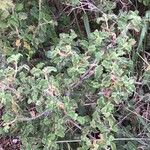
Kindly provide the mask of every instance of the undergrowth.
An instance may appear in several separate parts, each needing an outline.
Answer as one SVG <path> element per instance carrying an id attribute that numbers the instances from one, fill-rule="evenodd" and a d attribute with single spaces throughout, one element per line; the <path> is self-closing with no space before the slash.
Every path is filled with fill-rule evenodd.
<path id="1" fill-rule="evenodd" d="M 106 0 L 102 1 L 74 0 L 51 1 L 45 0 L 32 0 L 32 2 L 27 0 L 1 0 L 0 13 L 0 60 L 0 115 L 0 137 L 14 137 L 20 144 L 20 149 L 31 150 L 39 149 L 66 150 L 125 150 L 150 149 L 150 114 L 149 97 L 150 87 L 149 42 L 149 24 L 150 18 L 149 5 L 149 1 L 145 0 L 141 1 L 112 1 Z M 141 5 L 144 10 L 144 16 L 141 9 Z"/>

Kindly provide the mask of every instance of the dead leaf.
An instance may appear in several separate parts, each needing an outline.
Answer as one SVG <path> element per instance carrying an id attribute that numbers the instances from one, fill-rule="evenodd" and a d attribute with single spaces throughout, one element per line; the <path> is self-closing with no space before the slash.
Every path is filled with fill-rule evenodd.
<path id="1" fill-rule="evenodd" d="M 24 48 L 25 48 L 30 51 L 31 49 L 30 45 L 25 41 L 24 44 Z"/>
<path id="2" fill-rule="evenodd" d="M 19 47 L 21 46 L 21 42 L 20 39 L 17 39 L 15 43 L 16 46 Z"/>

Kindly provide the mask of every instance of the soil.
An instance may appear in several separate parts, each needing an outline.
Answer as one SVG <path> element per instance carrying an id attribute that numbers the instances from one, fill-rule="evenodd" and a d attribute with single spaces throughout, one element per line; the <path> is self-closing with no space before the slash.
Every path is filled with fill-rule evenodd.
<path id="1" fill-rule="evenodd" d="M 0 150 L 20 150 L 20 143 L 19 139 L 11 137 L 0 137 Z"/>
<path id="2" fill-rule="evenodd" d="M 20 142 L 18 138 L 12 137 L 7 136 L 5 137 L 1 135 L 0 136 L 0 150 L 20 150 Z M 4 109 L 3 107 L 0 107 L 0 128 L 2 125 L 2 117 Z"/>

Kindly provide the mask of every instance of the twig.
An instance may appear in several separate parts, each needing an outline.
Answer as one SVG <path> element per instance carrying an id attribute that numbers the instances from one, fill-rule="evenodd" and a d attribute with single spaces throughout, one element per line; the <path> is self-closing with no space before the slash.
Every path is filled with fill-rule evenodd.
<path id="1" fill-rule="evenodd" d="M 32 121 L 37 119 L 43 116 L 48 116 L 53 112 L 48 109 L 43 112 L 34 117 L 29 118 L 25 117 L 27 118 L 18 118 L 17 121 L 21 122 L 25 121 L 29 122 L 27 121 Z"/>
<path id="2" fill-rule="evenodd" d="M 66 120 L 70 122 L 75 126 L 82 131 L 82 127 L 78 125 L 75 121 L 70 120 Z M 89 132 L 88 136 L 92 139 L 95 139 L 95 137 L 93 137 Z"/>
<path id="3" fill-rule="evenodd" d="M 80 36 L 82 36 L 82 31 L 80 27 L 79 22 L 77 17 L 77 13 L 76 15 L 75 10 L 73 10 L 73 12 L 76 22 L 77 26 Z"/>
<path id="4" fill-rule="evenodd" d="M 16 77 L 18 70 L 18 66 L 16 60 L 14 63 L 15 69 L 14 79 Z"/>
<path id="5" fill-rule="evenodd" d="M 77 88 L 81 83 L 82 85 L 82 82 L 86 79 L 90 78 L 94 73 L 94 70 L 97 64 L 97 63 L 95 60 L 94 63 L 90 65 L 89 69 L 82 75 L 80 77 L 79 81 L 77 81 L 77 82 L 72 84 L 71 87 L 72 89 Z"/>
<path id="6" fill-rule="evenodd" d="M 150 141 L 150 138 L 116 138 L 112 141 Z M 68 140 L 56 141 L 57 144 L 62 143 L 77 143 L 83 141 L 80 139 L 76 139 L 78 140 Z M 94 139 L 94 141 L 100 141 L 100 139 Z"/>
<path id="7" fill-rule="evenodd" d="M 150 141 L 150 138 L 115 138 L 114 141 Z"/>
<path id="8" fill-rule="evenodd" d="M 29 118 L 28 117 L 24 117 L 20 118 L 16 117 L 13 121 L 6 123 L 4 123 L 4 127 L 6 125 L 14 124 L 12 123 L 19 122 L 27 122 L 35 120 L 43 116 L 48 116 L 53 112 L 48 109 L 43 112 L 38 114 L 37 116 Z"/>
<path id="9" fill-rule="evenodd" d="M 127 108 L 125 108 L 125 109 L 138 116 L 144 119 L 148 122 L 150 122 L 150 120 L 144 117 L 133 111 Z"/>
<path id="10" fill-rule="evenodd" d="M 82 141 L 80 140 L 63 140 L 61 141 L 56 141 L 57 144 L 62 143 L 77 143 Z"/>

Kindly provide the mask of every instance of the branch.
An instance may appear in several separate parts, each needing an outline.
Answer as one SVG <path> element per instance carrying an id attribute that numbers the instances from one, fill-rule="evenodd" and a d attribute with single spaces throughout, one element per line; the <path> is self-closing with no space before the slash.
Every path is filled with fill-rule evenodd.
<path id="1" fill-rule="evenodd" d="M 13 121 L 6 123 L 4 123 L 4 126 L 12 124 L 16 122 L 22 122 L 26 121 L 27 122 L 35 120 L 43 116 L 48 116 L 53 112 L 48 109 L 43 112 L 38 114 L 37 116 L 29 118 L 30 117 L 24 117 L 20 118 L 22 117 L 18 118 L 16 117 Z"/>
<path id="2" fill-rule="evenodd" d="M 72 84 L 71 87 L 72 89 L 76 88 L 83 83 L 84 80 L 89 78 L 94 74 L 94 70 L 97 64 L 97 63 L 95 60 L 94 63 L 90 65 L 89 69 L 82 75 L 80 77 L 78 82 L 77 80 L 77 82 Z"/>

